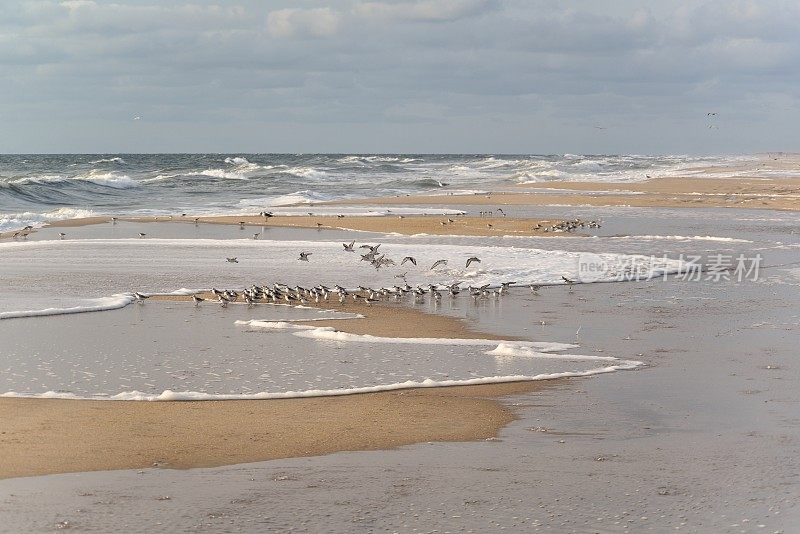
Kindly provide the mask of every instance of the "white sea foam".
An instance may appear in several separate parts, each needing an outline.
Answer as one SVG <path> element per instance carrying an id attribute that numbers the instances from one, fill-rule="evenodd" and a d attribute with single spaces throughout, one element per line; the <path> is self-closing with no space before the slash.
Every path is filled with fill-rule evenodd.
<path id="1" fill-rule="evenodd" d="M 28 225 L 39 227 L 54 221 L 81 218 L 91 217 L 95 215 L 94 211 L 74 208 L 59 208 L 59 209 L 43 213 L 29 212 L 0 214 L 0 232 L 12 231 L 20 229 Z"/>
<path id="2" fill-rule="evenodd" d="M 67 392 L 50 391 L 40 394 L 25 394 L 12 391 L 0 394 L 0 397 L 22 397 L 132 401 L 191 401 L 234 400 L 259 400 L 340 396 L 410 389 L 462 386 L 549 380 L 561 378 L 585 377 L 625 370 L 633 370 L 639 366 L 639 362 L 620 360 L 617 364 L 580 371 L 568 371 L 530 375 L 512 375 L 481 377 L 468 379 L 442 380 L 425 379 L 350 388 L 324 389 L 317 389 L 297 391 L 245 393 L 237 394 L 216 394 L 194 391 L 180 391 L 166 390 L 159 394 L 131 391 L 122 392 L 112 396 L 99 396 L 83 397 Z"/>
<path id="3" fill-rule="evenodd" d="M 47 175 L 24 177 L 7 182 L 14 185 L 35 184 L 52 184 L 74 182 L 87 182 L 115 189 L 129 189 L 139 187 L 140 183 L 126 175 L 122 175 L 111 172 L 93 170 L 86 174 L 72 176 L 54 175 Z"/>
<path id="4" fill-rule="evenodd" d="M 7 319 L 48 316 L 113 310 L 122 308 L 130 304 L 134 301 L 134 297 L 129 294 L 119 294 L 109 297 L 105 297 L 89 300 L 86 304 L 77 306 L 60 308 L 49 308 L 34 310 L 14 311 L 0 312 L 0 320 Z"/>
<path id="5" fill-rule="evenodd" d="M 223 161 L 226 163 L 236 165 L 248 164 L 250 163 L 246 158 L 242 157 L 228 157 Z"/>
<path id="6" fill-rule="evenodd" d="M 744 239 L 712 236 L 692 236 L 670 235 L 629 235 L 627 236 L 617 236 L 603 237 L 593 236 L 594 238 L 601 239 L 613 239 L 646 240 L 662 240 L 685 241 L 708 241 L 717 242 L 740 243 L 752 243 L 752 241 Z"/>
<path id="7" fill-rule="evenodd" d="M 91 164 L 112 163 L 120 163 L 124 164 L 125 162 L 123 158 L 119 157 L 111 157 L 113 158 L 100 159 L 88 162 Z"/>
<path id="8" fill-rule="evenodd" d="M 197 174 L 210 177 L 222 179 L 241 180 L 247 180 L 248 176 L 244 173 L 239 171 L 234 170 L 216 169 L 207 169 L 198 172 Z"/>

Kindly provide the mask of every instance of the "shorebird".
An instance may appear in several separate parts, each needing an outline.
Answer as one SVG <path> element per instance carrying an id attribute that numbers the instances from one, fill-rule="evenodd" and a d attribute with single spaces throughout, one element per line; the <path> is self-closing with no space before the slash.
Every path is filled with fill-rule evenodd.
<path id="1" fill-rule="evenodd" d="M 309 252 L 300 252 L 299 262 L 300 261 L 304 261 L 308 262 L 309 260 L 309 256 L 313 253 Z"/>
<path id="2" fill-rule="evenodd" d="M 228 300 L 222 295 L 218 295 L 218 301 L 221 307 L 226 308 L 227 308 Z"/>
<path id="3" fill-rule="evenodd" d="M 540 288 L 542 287 L 541 285 L 531 284 L 529 287 L 531 291 L 531 293 L 537 293 Z"/>
<path id="4" fill-rule="evenodd" d="M 430 268 L 429 270 L 433 270 L 437 267 L 441 265 L 446 265 L 448 262 L 449 261 L 445 259 L 441 259 L 434 262 L 434 263 Z"/>
<path id="5" fill-rule="evenodd" d="M 254 233 L 252 237 L 254 240 L 258 240 L 258 239 L 260 235 L 260 233 Z"/>
<path id="6" fill-rule="evenodd" d="M 151 296 L 147 295 L 146 295 L 135 291 L 133 295 L 134 297 L 138 303 L 144 303 L 142 302 Z"/>
<path id="7" fill-rule="evenodd" d="M 355 242 L 355 240 L 348 244 L 344 243 L 343 244 L 344 250 L 348 252 L 355 252 L 354 248 Z"/>
<path id="8" fill-rule="evenodd" d="M 240 221 L 238 222 L 240 229 L 244 229 L 245 225 L 245 221 Z"/>
<path id="9" fill-rule="evenodd" d="M 231 263 L 238 263 L 238 261 L 237 257 L 226 257 L 226 262 Z"/>
<path id="10" fill-rule="evenodd" d="M 116 218 L 118 217 L 111 217 L 111 220 L 112 224 L 116 224 L 118 219 Z"/>
<path id="11" fill-rule="evenodd" d="M 467 259 L 466 262 L 465 268 L 469 268 L 470 264 L 475 262 L 480 263 L 481 263 L 481 260 L 479 258 L 475 257 L 471 257 Z"/>
<path id="12" fill-rule="evenodd" d="M 148 234 L 141 232 L 139 232 L 138 234 L 139 238 L 143 238 Z"/>
<path id="13" fill-rule="evenodd" d="M 192 299 L 196 307 L 197 306 L 198 306 L 200 302 L 202 302 L 206 300 L 205 298 L 200 297 L 196 295 L 192 295 Z"/>
<path id="14" fill-rule="evenodd" d="M 572 287 L 575 282 L 575 281 L 566 277 L 562 275 L 562 279 L 568 286 L 570 291 L 572 291 Z"/>
<path id="15" fill-rule="evenodd" d="M 403 258 L 401 262 L 401 266 L 408 261 L 412 263 L 412 264 L 416 266 L 418 264 L 417 263 L 416 259 L 410 256 L 407 256 Z"/>
<path id="16" fill-rule="evenodd" d="M 61 239 L 63 240 L 66 235 L 67 234 L 63 232 L 59 232 L 59 234 L 58 234 L 60 238 Z"/>

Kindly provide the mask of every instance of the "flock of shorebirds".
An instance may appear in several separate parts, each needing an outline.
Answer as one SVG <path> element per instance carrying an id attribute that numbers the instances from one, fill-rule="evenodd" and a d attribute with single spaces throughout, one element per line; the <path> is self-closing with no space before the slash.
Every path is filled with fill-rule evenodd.
<path id="1" fill-rule="evenodd" d="M 355 302 L 362 301 L 368 306 L 384 300 L 397 302 L 410 295 L 415 303 L 420 303 L 429 295 L 434 303 L 440 302 L 446 293 L 452 300 L 465 291 L 476 301 L 493 297 L 498 298 L 507 293 L 512 286 L 516 286 L 517 282 L 508 281 L 493 285 L 489 284 L 461 287 L 465 283 L 459 281 L 445 285 L 430 284 L 411 286 L 406 281 L 407 272 L 396 276 L 403 280 L 403 285 L 378 288 L 360 286 L 356 289 L 348 289 L 338 284 L 331 287 L 322 284 L 309 288 L 278 283 L 270 285 L 255 285 L 239 291 L 229 289 L 223 290 L 212 288 L 209 292 L 215 297 L 202 297 L 198 294 L 190 295 L 196 306 L 205 301 L 215 300 L 224 308 L 230 303 L 238 301 L 240 296 L 249 307 L 259 303 L 318 304 L 337 299 L 341 306 L 350 298 Z M 361 256 L 361 261 L 367 261 L 377 269 L 397 263 L 379 251 L 381 243 L 375 245 L 365 244 L 357 247 L 366 251 Z M 357 249 L 355 241 L 341 244 L 345 252 L 355 253 Z M 448 264 L 448 259 L 438 259 L 430 266 L 429 272 Z M 400 266 L 409 263 L 416 266 L 418 261 L 413 256 L 405 256 L 400 262 Z M 480 258 L 473 256 L 466 259 L 465 268 L 475 263 L 481 263 Z M 132 295 L 140 304 L 150 296 L 137 292 Z M 301 251 L 298 260 L 308 262 L 312 252 Z M 528 287 L 535 295 L 543 285 L 531 283 Z M 562 280 L 572 289 L 575 280 L 562 276 Z M 225 259 L 229 263 L 239 263 L 238 257 L 229 257 Z"/>
<path id="2" fill-rule="evenodd" d="M 445 292 L 453 299 L 465 290 L 475 301 L 492 297 L 498 298 L 506 293 L 517 283 L 512 281 L 503 283 L 493 288 L 491 284 L 486 284 L 479 287 L 470 286 L 461 288 L 462 281 L 445 286 L 439 286 L 432 284 L 412 286 L 406 283 L 402 286 L 396 285 L 389 288 L 375 288 L 360 286 L 355 290 L 349 290 L 339 285 L 331 287 L 320 285 L 309 288 L 298 286 L 291 287 L 285 284 L 277 283 L 262 286 L 254 285 L 241 291 L 228 289 L 224 290 L 213 288 L 209 292 L 215 296 L 208 298 L 195 294 L 190 297 L 196 306 L 203 302 L 216 300 L 223 309 L 230 303 L 238 301 L 239 297 L 250 307 L 259 303 L 283 303 L 304 305 L 313 302 L 318 304 L 336 300 L 343 306 L 349 297 L 355 302 L 362 301 L 368 306 L 385 300 L 398 302 L 408 295 L 412 296 L 414 303 L 420 303 L 429 295 L 434 302 L 440 302 Z M 137 302 L 142 303 L 152 295 L 137 292 L 132 294 Z M 528 285 L 531 293 L 537 293 L 542 285 Z M 562 277 L 571 286 L 575 281 Z"/>

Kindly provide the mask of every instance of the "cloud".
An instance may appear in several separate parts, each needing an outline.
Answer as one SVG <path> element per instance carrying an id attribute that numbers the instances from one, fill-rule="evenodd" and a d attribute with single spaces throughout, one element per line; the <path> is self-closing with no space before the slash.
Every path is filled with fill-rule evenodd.
<path id="1" fill-rule="evenodd" d="M 270 35 L 274 37 L 329 37 L 335 34 L 340 24 L 341 15 L 330 8 L 299 9 L 289 8 L 269 12 L 267 19 L 267 28 Z"/>
<path id="2" fill-rule="evenodd" d="M 478 14 L 494 7 L 494 2 L 487 0 L 424 0 L 416 2 L 402 2 L 398 3 L 376 2 L 365 2 L 354 5 L 353 14 L 368 19 L 397 22 L 402 21 L 429 22 L 445 22 L 452 21 Z"/>

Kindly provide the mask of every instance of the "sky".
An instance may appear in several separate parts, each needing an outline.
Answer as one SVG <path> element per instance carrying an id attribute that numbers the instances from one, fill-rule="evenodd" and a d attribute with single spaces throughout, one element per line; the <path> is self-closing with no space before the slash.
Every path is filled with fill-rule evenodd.
<path id="1" fill-rule="evenodd" d="M 0 153 L 233 152 L 316 152 L 718 154 L 800 150 L 800 30 L 800 2 L 776 0 L 645 1 L 465 0 L 340 1 L 336 2 L 118 0 L 1 1 L 0 10 Z"/>

